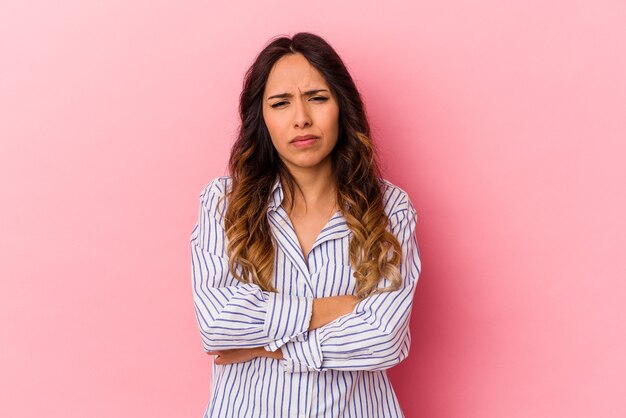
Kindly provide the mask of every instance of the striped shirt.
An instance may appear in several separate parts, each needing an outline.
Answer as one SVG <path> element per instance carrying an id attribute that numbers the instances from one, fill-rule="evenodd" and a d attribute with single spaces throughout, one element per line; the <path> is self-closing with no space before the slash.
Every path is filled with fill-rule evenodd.
<path id="1" fill-rule="evenodd" d="M 260 357 L 244 362 L 212 366 L 210 397 L 204 417 L 226 418 L 267 417 L 404 417 L 385 370 L 407 358 L 411 341 L 409 323 L 413 297 L 421 267 L 418 245 L 415 236 L 416 212 L 406 192 L 384 179 L 384 207 L 390 221 L 390 229 L 402 246 L 401 274 L 403 282 L 399 290 L 372 295 L 358 302 L 354 310 L 321 327 L 308 331 L 313 298 L 354 294 L 356 285 L 349 259 L 349 242 L 352 234 L 341 212 L 337 211 L 322 229 L 305 259 L 292 223 L 282 204 L 283 190 L 278 177 L 272 189 L 266 215 L 276 242 L 273 284 L 279 293 L 263 291 L 258 285 L 237 281 L 228 270 L 227 241 L 224 228 L 225 198 L 218 201 L 232 185 L 231 176 L 215 177 L 200 193 L 199 217 L 190 237 L 193 296 L 196 318 L 204 351 L 263 346 L 269 352 L 281 348 L 284 359 Z M 391 282 L 383 277 L 377 287 L 387 287 Z"/>

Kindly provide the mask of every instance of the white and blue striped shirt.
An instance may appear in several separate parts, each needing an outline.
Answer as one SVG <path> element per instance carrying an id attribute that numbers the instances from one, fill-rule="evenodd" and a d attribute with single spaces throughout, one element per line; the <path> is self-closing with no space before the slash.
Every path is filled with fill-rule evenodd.
<path id="1" fill-rule="evenodd" d="M 358 302 L 354 310 L 319 328 L 308 331 L 313 298 L 354 294 L 356 285 L 349 259 L 349 242 L 352 234 L 341 212 L 337 211 L 321 231 L 305 260 L 291 221 L 282 205 L 283 191 L 278 177 L 272 190 L 267 215 L 276 242 L 273 284 L 279 293 L 263 291 L 256 284 L 245 284 L 235 279 L 228 269 L 227 240 L 224 229 L 225 198 L 218 201 L 232 185 L 231 176 L 221 176 L 212 180 L 201 192 L 198 220 L 191 234 L 191 259 L 194 305 L 203 348 L 207 351 L 262 346 L 271 351 L 281 348 L 284 359 L 258 357 L 246 362 L 218 365 L 213 363 L 210 397 L 204 417 L 228 418 L 265 417 L 380 417 L 404 417 L 385 370 L 407 358 L 411 341 L 409 325 L 413 296 L 421 269 L 418 245 L 415 236 L 416 212 L 406 192 L 384 179 L 385 211 L 390 220 L 390 229 L 400 242 L 403 252 L 400 270 L 404 282 L 398 290 L 372 295 Z M 389 286 L 389 279 L 382 278 L 378 287 Z"/>

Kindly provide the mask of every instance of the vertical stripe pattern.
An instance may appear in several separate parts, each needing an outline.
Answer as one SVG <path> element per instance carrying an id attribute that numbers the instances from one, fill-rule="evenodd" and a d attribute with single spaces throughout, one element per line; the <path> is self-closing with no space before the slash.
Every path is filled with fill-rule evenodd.
<path id="1" fill-rule="evenodd" d="M 225 194 L 231 185 L 231 176 L 221 176 L 212 180 L 201 192 L 198 219 L 190 236 L 193 300 L 202 346 L 205 351 L 262 346 L 269 351 L 282 350 L 284 360 L 261 357 L 242 363 L 213 365 L 209 400 L 204 417 L 299 417 L 362 417 L 404 417 L 385 371 L 408 357 L 411 340 L 409 322 L 415 289 L 421 269 L 418 244 L 414 233 L 417 219 L 416 212 L 407 193 L 387 180 L 383 180 L 385 212 L 390 220 L 390 229 L 402 246 L 401 274 L 404 281 L 399 289 L 372 295 L 358 302 L 354 310 L 317 329 L 308 331 L 314 298 L 355 293 L 356 285 L 349 259 L 349 242 L 352 235 L 340 210 L 333 215 L 319 234 L 305 261 L 294 227 L 282 205 L 283 191 L 278 177 L 274 183 L 267 211 L 268 220 L 276 242 L 273 283 L 279 293 L 265 292 L 256 285 L 239 282 L 229 271 L 226 251 L 228 243 L 224 228 Z M 387 287 L 390 281 L 383 277 L 377 287 Z"/>

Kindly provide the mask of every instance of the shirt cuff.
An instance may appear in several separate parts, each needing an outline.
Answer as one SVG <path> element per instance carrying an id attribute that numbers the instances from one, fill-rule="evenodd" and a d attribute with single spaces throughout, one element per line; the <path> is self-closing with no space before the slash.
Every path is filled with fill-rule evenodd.
<path id="1" fill-rule="evenodd" d="M 269 292 L 267 310 L 263 327 L 269 338 L 274 340 L 263 347 L 268 351 L 274 351 L 289 341 L 296 341 L 301 342 L 306 341 L 309 327 L 313 311 L 313 298 L 301 296 Z"/>
<path id="2" fill-rule="evenodd" d="M 308 331 L 308 339 L 305 341 L 291 341 L 284 344 L 281 349 L 284 358 L 280 361 L 284 371 L 294 373 L 316 371 L 320 371 L 322 363 L 322 354 L 318 332 L 319 328 Z"/>

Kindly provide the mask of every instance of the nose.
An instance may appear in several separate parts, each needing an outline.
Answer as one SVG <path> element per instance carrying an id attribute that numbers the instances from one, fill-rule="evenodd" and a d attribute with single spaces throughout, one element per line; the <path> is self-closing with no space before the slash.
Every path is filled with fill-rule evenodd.
<path id="1" fill-rule="evenodd" d="M 295 126 L 301 128 L 311 125 L 312 121 L 306 104 L 304 104 L 302 100 L 295 100 L 295 116 L 294 114 L 295 122 Z"/>

